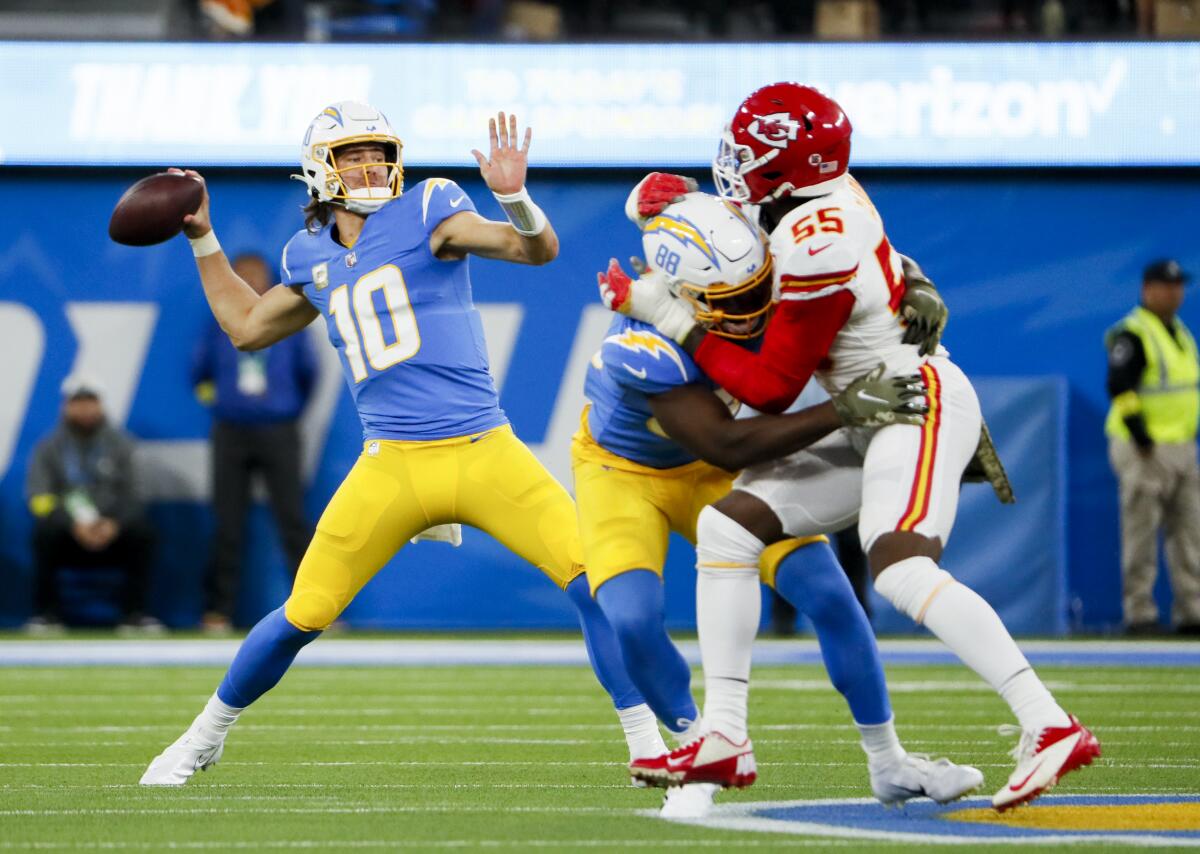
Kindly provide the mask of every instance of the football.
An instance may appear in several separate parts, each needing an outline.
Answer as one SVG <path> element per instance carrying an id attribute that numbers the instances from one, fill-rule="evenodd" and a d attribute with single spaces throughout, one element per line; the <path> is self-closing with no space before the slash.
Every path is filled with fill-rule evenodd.
<path id="1" fill-rule="evenodd" d="M 130 246 L 147 246 L 164 242 L 179 233 L 183 227 L 183 218 L 199 209 L 203 194 L 203 186 L 199 181 L 182 174 L 165 172 L 151 175 L 140 180 L 128 189 L 117 202 L 110 219 L 109 234 L 113 241 Z"/>

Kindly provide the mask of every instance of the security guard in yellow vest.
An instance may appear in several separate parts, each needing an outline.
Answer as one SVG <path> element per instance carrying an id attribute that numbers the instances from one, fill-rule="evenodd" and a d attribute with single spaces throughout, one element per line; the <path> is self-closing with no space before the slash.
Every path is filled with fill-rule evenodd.
<path id="1" fill-rule="evenodd" d="M 1197 429 L 1200 418 L 1200 360 L 1194 338 L 1177 314 L 1184 297 L 1184 285 L 1190 278 L 1173 259 L 1151 263 L 1144 271 L 1141 304 L 1107 332 L 1108 392 L 1113 401 L 1105 424 L 1110 443 L 1110 461 L 1120 483 L 1124 622 L 1130 634 L 1151 634 L 1159 631 L 1158 612 L 1152 593 L 1158 566 L 1157 538 L 1160 528 L 1164 530 L 1167 561 L 1174 600 L 1174 622 L 1181 633 L 1200 634 L 1200 466 L 1197 461 Z"/>

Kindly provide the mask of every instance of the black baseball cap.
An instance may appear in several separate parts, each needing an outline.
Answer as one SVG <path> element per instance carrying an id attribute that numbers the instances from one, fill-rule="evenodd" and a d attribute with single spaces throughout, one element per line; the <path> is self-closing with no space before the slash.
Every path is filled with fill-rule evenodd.
<path id="1" fill-rule="evenodd" d="M 1191 275 L 1183 269 L 1175 259 L 1159 259 L 1148 264 L 1143 270 L 1143 282 L 1156 281 L 1186 284 L 1192 279 Z"/>

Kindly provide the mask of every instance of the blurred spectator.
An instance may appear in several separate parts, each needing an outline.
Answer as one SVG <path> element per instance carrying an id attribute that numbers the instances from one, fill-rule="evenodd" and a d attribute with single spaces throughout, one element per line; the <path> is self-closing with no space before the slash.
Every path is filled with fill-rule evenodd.
<path id="1" fill-rule="evenodd" d="M 245 37 L 253 34 L 255 27 L 255 16 L 257 11 L 272 4 L 276 0 L 200 0 L 199 9 L 202 17 L 218 34 L 235 37 Z"/>
<path id="2" fill-rule="evenodd" d="M 192 377 L 201 401 L 212 404 L 214 419 L 212 431 L 212 496 L 216 520 L 215 553 L 206 589 L 205 629 L 218 631 L 230 628 L 241 571 L 245 521 L 250 504 L 252 475 L 260 472 L 293 576 L 312 536 L 312 528 L 304 513 L 299 418 L 311 396 L 316 376 L 315 358 L 307 334 L 293 335 L 262 351 L 238 352 L 215 322 L 211 321 L 196 351 Z M 265 293 L 276 280 L 263 256 L 243 253 L 233 261 L 234 270 L 259 293 Z"/>
<path id="3" fill-rule="evenodd" d="M 160 632 L 163 624 L 145 613 L 148 573 L 153 544 L 152 533 L 143 518 L 133 463 L 134 444 L 130 437 L 107 423 L 98 383 L 84 376 L 73 375 L 63 383 L 62 420 L 56 429 L 36 446 L 27 476 L 26 492 L 35 523 L 33 542 L 36 566 L 34 617 L 25 625 L 28 631 L 43 631 L 60 627 L 63 617 L 60 599 L 60 570 L 67 568 L 87 570 L 118 569 L 125 573 L 120 604 L 123 627 Z"/>
<path id="4" fill-rule="evenodd" d="M 1146 634 L 1158 631 L 1158 610 L 1152 595 L 1158 569 L 1158 533 L 1162 527 L 1174 600 L 1174 617 L 1180 633 L 1200 634 L 1200 468 L 1197 461 L 1197 428 L 1200 417 L 1200 363 L 1194 338 L 1177 314 L 1184 298 L 1184 286 L 1189 278 L 1174 259 L 1152 262 L 1144 271 L 1140 305 L 1107 332 L 1108 390 L 1112 403 L 1105 428 L 1110 440 L 1110 460 L 1120 482 L 1124 622 L 1130 634 Z"/>

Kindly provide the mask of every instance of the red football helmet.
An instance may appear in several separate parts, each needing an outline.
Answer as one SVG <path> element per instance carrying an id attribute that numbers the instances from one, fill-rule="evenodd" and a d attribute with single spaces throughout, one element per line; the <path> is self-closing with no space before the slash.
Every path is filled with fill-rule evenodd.
<path id="1" fill-rule="evenodd" d="M 849 119 L 835 101 L 813 88 L 785 81 L 760 88 L 745 100 L 724 132 L 713 166 L 714 183 L 721 197 L 758 205 L 787 195 L 812 196 L 828 192 L 847 171 L 852 128 Z"/>

